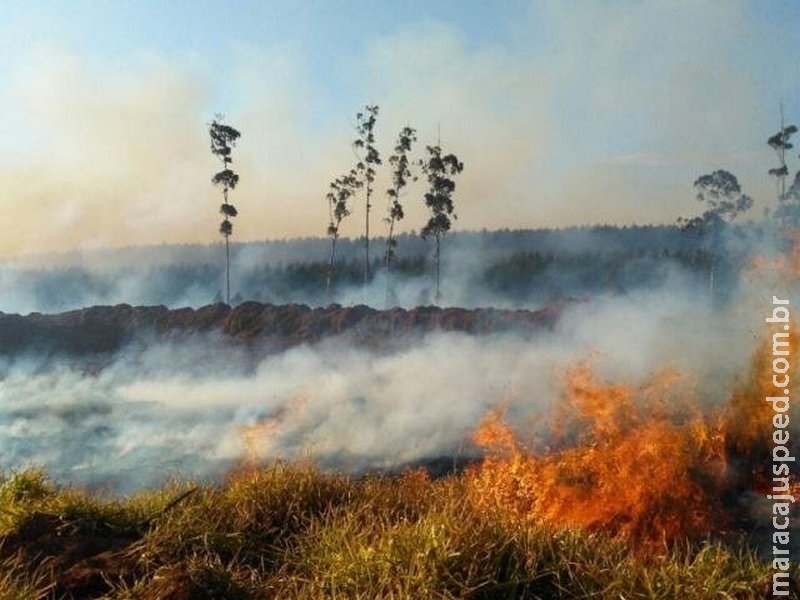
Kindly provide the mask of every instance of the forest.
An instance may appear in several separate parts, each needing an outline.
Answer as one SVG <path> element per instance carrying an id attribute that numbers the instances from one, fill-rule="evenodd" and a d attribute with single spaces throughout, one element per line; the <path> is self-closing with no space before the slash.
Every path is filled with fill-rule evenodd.
<path id="1" fill-rule="evenodd" d="M 673 272 L 701 287 L 706 286 L 710 267 L 716 260 L 723 264 L 720 294 L 724 295 L 755 249 L 780 245 L 765 224 L 733 225 L 723 248 L 710 249 L 702 238 L 677 226 L 592 226 L 547 230 L 456 231 L 450 234 L 443 252 L 444 278 L 442 305 L 533 307 L 566 297 L 608 293 L 619 294 L 660 285 Z M 223 258 L 218 244 L 205 245 L 161 246 L 85 252 L 48 257 L 47 267 L 24 261 L 7 262 L 0 267 L 0 312 L 55 312 L 95 305 L 122 303 L 197 307 L 224 300 Z M 395 298 L 386 298 L 382 259 L 373 257 L 365 296 L 363 274 L 363 239 L 340 238 L 332 293 L 325 289 L 327 240 L 316 238 L 231 244 L 234 304 L 249 300 L 273 304 L 294 303 L 318 306 L 334 301 L 344 304 L 370 303 L 378 308 L 432 304 L 430 244 L 411 232 L 397 236 L 399 251 L 393 266 Z"/>

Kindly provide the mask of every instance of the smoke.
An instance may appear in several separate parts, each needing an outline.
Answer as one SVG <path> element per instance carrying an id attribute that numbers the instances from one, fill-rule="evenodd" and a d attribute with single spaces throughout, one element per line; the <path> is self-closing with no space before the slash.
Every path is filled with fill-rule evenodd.
<path id="1" fill-rule="evenodd" d="M 664 285 L 672 275 L 700 280 L 705 275 L 694 254 L 701 241 L 683 234 L 676 227 L 602 228 L 498 232 L 455 232 L 442 241 L 441 304 L 464 307 L 535 308 L 559 298 L 592 296 L 609 292 L 622 293 Z M 131 304 L 199 307 L 223 299 L 225 254 L 220 245 L 139 247 L 31 257 L 0 265 L 0 311 L 10 313 L 57 312 L 95 305 Z M 345 306 L 365 304 L 378 308 L 397 306 L 408 308 L 435 303 L 434 241 L 404 234 L 398 238 L 397 261 L 388 274 L 383 267 L 384 239 L 372 239 L 372 282 L 363 285 L 363 239 L 339 239 L 332 296 L 325 289 L 330 240 L 316 238 L 231 245 L 233 303 L 252 300 L 276 304 L 297 303 L 318 306 L 336 302 Z M 732 239 L 741 254 L 757 242 Z"/>
<path id="2" fill-rule="evenodd" d="M 139 340 L 113 356 L 87 362 L 17 355 L 0 360 L 0 471 L 41 465 L 58 480 L 100 487 L 122 493 L 156 485 L 173 476 L 215 481 L 244 461 L 311 458 L 324 467 L 358 473 L 371 469 L 392 469 L 443 456 L 469 456 L 474 450 L 467 439 L 489 407 L 505 404 L 522 440 L 531 436 L 561 399 L 561 380 L 567 370 L 584 360 L 591 360 L 600 377 L 638 384 L 667 367 L 686 374 L 705 404 L 725 402 L 736 378 L 747 370 L 753 348 L 763 335 L 763 310 L 780 287 L 747 271 L 710 301 L 706 270 L 687 269 L 662 256 L 662 244 L 672 252 L 698 249 L 674 228 L 634 230 L 607 229 L 463 234 L 447 237 L 443 262 L 445 303 L 466 306 L 540 307 L 549 287 L 557 287 L 557 298 L 579 295 L 565 307 L 553 331 L 542 331 L 529 340 L 513 333 L 477 336 L 435 333 L 400 344 L 375 340 L 360 346 L 334 338 L 277 352 L 253 352 L 221 335 L 196 335 L 183 344 Z M 60 269 L 35 271 L 21 266 L 0 268 L 0 307 L 17 306 L 24 312 L 61 301 L 80 307 L 98 302 L 162 303 L 174 306 L 206 304 L 221 286 L 221 263 L 209 263 L 220 247 L 159 247 L 65 257 Z M 304 259 L 325 253 L 327 240 L 301 240 L 295 242 L 234 246 L 234 280 L 254 294 L 295 302 L 326 303 L 317 271 L 310 274 L 311 287 L 303 289 Z M 432 298 L 432 280 L 429 272 L 411 276 L 396 272 L 389 284 L 397 303 L 415 306 Z M 368 286 L 342 284 L 335 300 L 384 306 L 387 283 L 381 274 Z M 521 277 L 508 260 L 523 250 L 557 258 L 534 276 Z M 749 230 L 729 238 L 726 255 L 744 261 L 762 239 Z M 623 248 L 633 256 L 613 277 L 626 288 L 609 293 L 605 256 L 616 257 Z M 427 259 L 431 246 L 413 237 L 400 241 L 406 259 Z M 356 261 L 358 279 L 361 275 L 359 240 L 342 240 L 342 261 Z M 284 290 L 259 287 L 264 273 L 292 273 Z M 512 286 L 508 295 L 493 283 Z"/>
<path id="3" fill-rule="evenodd" d="M 41 466 L 59 481 L 82 484 L 122 493 L 156 485 L 173 476 L 214 481 L 244 461 L 311 458 L 323 467 L 359 473 L 370 469 L 393 469 L 440 456 L 470 456 L 469 435 L 492 405 L 505 405 L 523 440 L 537 431 L 536 419 L 550 412 L 560 398 L 561 376 L 581 360 L 592 360 L 601 375 L 615 380 L 642 381 L 664 367 L 674 367 L 693 377 L 700 397 L 712 403 L 725 399 L 735 375 L 746 367 L 755 340 L 749 331 L 757 320 L 732 309 L 720 310 L 690 294 L 682 281 L 671 279 L 666 287 L 573 304 L 562 316 L 556 329 L 528 340 L 512 334 L 481 336 L 435 333 L 405 344 L 371 348 L 350 345 L 336 338 L 271 354 L 255 365 L 247 349 L 214 336 L 196 337 L 184 345 L 146 343 L 129 346 L 102 367 L 67 361 L 55 364 L 32 357 L 7 358 L 0 366 L 0 471 Z"/>
<path id="4" fill-rule="evenodd" d="M 205 124 L 223 111 L 243 135 L 233 157 L 242 181 L 232 198 L 242 216 L 234 222 L 236 240 L 323 234 L 327 223 L 327 183 L 352 166 L 353 117 L 367 102 L 381 107 L 376 134 L 383 157 L 388 157 L 401 126 L 416 126 L 420 139 L 418 150 L 439 140 L 467 165 L 455 195 L 460 228 L 568 225 L 576 222 L 669 222 L 693 209 L 691 182 L 700 174 L 721 167 L 736 171 L 745 189 L 758 200 L 775 197 L 767 173 L 770 149 L 763 142 L 777 125 L 776 97 L 787 98 L 787 118 L 791 116 L 795 97 L 782 59 L 793 55 L 790 36 L 769 35 L 771 24 L 738 1 L 721 10 L 699 2 L 626 4 L 588 1 L 579 7 L 549 3 L 494 11 L 491 24 L 480 23 L 475 32 L 472 11 L 434 10 L 442 21 L 399 9 L 396 18 L 372 21 L 365 29 L 349 12 L 326 7 L 309 13 L 309 23 L 283 26 L 279 9 L 269 19 L 274 35 L 252 35 L 252 18 L 226 13 L 226 18 L 248 20 L 247 26 L 226 30 L 204 25 L 198 44 L 180 50 L 148 45 L 126 48 L 132 22 L 94 8 L 59 21 L 57 6 L 34 10 L 24 28 L 7 19 L 5 64 L 9 66 L 0 125 L 7 134 L 0 143 L 0 187 L 4 212 L 15 216 L 0 242 L 0 255 L 130 244 L 200 242 L 215 238 L 219 196 L 209 183 L 217 165 L 209 152 Z M 424 181 L 409 187 L 402 231 L 417 229 L 425 222 Z M 353 205 L 353 215 L 343 223 L 343 236 L 359 235 L 365 210 L 362 196 Z M 382 211 L 388 180 L 383 168 L 376 189 L 374 224 Z M 198 26 L 197 12 L 169 19 L 153 15 L 167 29 L 170 23 Z M 91 45 L 101 29 L 108 38 L 118 38 L 115 52 Z M 74 26 L 80 34 L 53 36 Z M 335 41 L 329 32 L 347 26 Z M 160 38 L 184 37 L 165 30 Z"/>

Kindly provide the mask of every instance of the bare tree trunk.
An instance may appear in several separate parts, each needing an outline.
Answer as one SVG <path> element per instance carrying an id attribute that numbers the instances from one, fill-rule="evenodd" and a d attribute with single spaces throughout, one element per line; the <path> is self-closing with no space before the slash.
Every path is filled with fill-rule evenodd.
<path id="1" fill-rule="evenodd" d="M 392 217 L 389 223 L 389 230 L 387 238 L 387 245 L 385 259 L 385 274 L 386 278 L 385 295 L 385 302 L 386 308 L 389 308 L 390 296 L 390 281 L 391 277 L 390 275 L 393 250 L 393 228 L 396 220 Z"/>
<path id="2" fill-rule="evenodd" d="M 332 283 L 332 276 L 334 265 L 336 243 L 338 236 L 332 238 L 331 254 L 330 252 L 326 284 L 326 293 L 329 303 L 332 299 L 332 295 L 331 291 Z"/>
<path id="3" fill-rule="evenodd" d="M 225 239 L 226 261 L 226 303 L 230 306 L 231 297 L 230 296 L 230 262 L 229 239 L 228 229 L 226 228 L 224 235 Z M 227 211 L 228 203 L 228 189 L 226 186 L 223 190 L 224 207 L 226 208 L 226 212 L 224 213 L 225 223 L 227 223 L 229 216 Z"/>
<path id="4" fill-rule="evenodd" d="M 385 258 L 385 269 L 388 271 L 391 267 L 391 261 L 393 248 L 392 244 L 393 238 L 393 231 L 395 219 L 391 218 L 389 225 L 389 231 L 387 237 L 387 248 Z"/>
<path id="5" fill-rule="evenodd" d="M 779 202 L 785 201 L 786 187 L 786 176 L 782 175 L 780 178 L 780 195 Z M 782 144 L 779 151 L 780 157 L 781 167 L 786 167 L 785 154 L 786 149 L 783 144 Z M 780 104 L 781 135 L 785 131 L 785 127 L 783 103 L 782 101 Z"/>
<path id="6" fill-rule="evenodd" d="M 440 237 L 438 233 L 436 236 L 435 261 L 435 272 L 436 286 L 435 301 L 438 306 L 441 299 L 440 288 Z"/>
<path id="7" fill-rule="evenodd" d="M 364 278 L 365 286 L 369 283 L 370 272 L 369 255 L 369 224 L 370 202 L 371 188 L 368 186 L 366 190 L 366 209 L 365 232 L 365 255 Z"/>
<path id="8" fill-rule="evenodd" d="M 229 236 L 225 234 L 226 258 L 226 292 L 227 304 L 230 305 L 230 299 L 231 301 L 230 292 L 230 263 L 229 240 Z"/>
<path id="9" fill-rule="evenodd" d="M 709 285 L 710 295 L 712 303 L 713 303 L 715 299 L 716 285 L 715 277 L 716 273 L 716 261 L 712 258 L 709 275 Z"/>

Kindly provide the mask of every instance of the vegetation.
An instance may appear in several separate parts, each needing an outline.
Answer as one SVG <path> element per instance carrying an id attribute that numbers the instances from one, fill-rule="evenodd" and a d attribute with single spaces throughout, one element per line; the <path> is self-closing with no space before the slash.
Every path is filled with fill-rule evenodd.
<path id="1" fill-rule="evenodd" d="M 311 466 L 277 464 L 267 468 L 240 470 L 219 487 L 175 484 L 123 500 L 102 500 L 78 489 L 54 487 L 40 472 L 28 471 L 5 477 L 0 485 L 0 598 L 156 599 L 367 598 L 634 598 L 753 599 L 767 597 L 771 566 L 744 546 L 719 542 L 680 543 L 658 552 L 640 552 L 603 535 L 536 525 L 513 525 L 472 504 L 469 473 L 431 480 L 423 471 L 410 471 L 399 477 L 372 476 L 360 479 L 319 472 Z"/>
<path id="2" fill-rule="evenodd" d="M 716 255 L 704 240 L 675 226 L 646 226 L 626 227 L 596 226 L 552 230 L 457 231 L 449 233 L 447 251 L 457 260 L 463 256 L 469 269 L 461 271 L 459 285 L 482 290 L 491 299 L 502 304 L 528 307 L 565 297 L 601 293 L 624 293 L 661 284 L 675 267 L 697 286 L 707 286 L 710 264 L 731 253 Z M 92 260 L 109 266 L 99 270 L 77 265 L 46 269 L 22 268 L 15 270 L 13 290 L 29 299 L 28 310 L 55 312 L 96 304 L 203 305 L 213 301 L 218 287 L 220 261 L 214 246 L 192 245 L 97 251 Z M 232 258 L 242 249 L 257 259 L 240 269 L 237 287 L 245 300 L 279 303 L 323 304 L 363 284 L 363 240 L 339 237 L 335 247 L 336 257 L 330 289 L 319 284 L 331 274 L 331 261 L 317 259 L 331 249 L 329 240 L 318 238 L 231 244 Z M 407 283 L 420 290 L 428 289 L 428 244 L 416 234 L 404 233 L 394 236 L 403 250 L 393 260 L 391 277 L 394 290 L 401 293 Z M 717 273 L 717 298 L 726 299 L 745 258 Z M 750 240 L 768 239 L 769 231 L 756 224 L 730 225 L 730 234 Z M 372 271 L 382 268 L 382 258 L 372 258 Z M 412 300 L 426 303 L 433 298 L 413 296 Z M 480 263 L 470 259 L 480 252 Z M 120 280 L 128 283 L 120 289 Z"/>
<path id="3" fill-rule="evenodd" d="M 357 137 L 353 143 L 353 148 L 357 158 L 356 165 L 349 174 L 332 181 L 327 197 L 330 214 L 328 234 L 331 239 L 331 250 L 326 281 L 326 291 L 330 297 L 335 258 L 335 253 L 341 221 L 350 214 L 347 202 L 361 187 L 365 189 L 364 286 L 370 282 L 372 270 L 370 256 L 370 213 L 372 206 L 371 200 L 377 173 L 376 168 L 383 163 L 375 143 L 375 127 L 379 110 L 378 105 L 367 105 L 364 110 L 356 114 L 356 127 Z M 428 158 L 415 161 L 428 179 L 429 189 L 423 198 L 431 214 L 428 221 L 421 231 L 422 238 L 435 237 L 435 256 L 436 302 L 440 300 L 440 256 L 441 242 L 451 225 L 451 218 L 456 219 L 452 198 L 455 187 L 453 177 L 463 170 L 463 165 L 454 154 L 442 155 L 441 146 L 427 146 Z M 400 199 L 401 192 L 410 179 L 417 180 L 412 174 L 409 154 L 417 138 L 415 129 L 407 126 L 400 131 L 393 153 L 389 160 L 392 170 L 392 186 L 386 191 L 389 198 L 388 214 L 385 219 L 388 229 L 383 263 L 387 277 L 386 298 L 387 304 L 392 296 L 390 273 L 395 256 L 397 241 L 395 226 L 405 215 Z"/>
<path id="4" fill-rule="evenodd" d="M 375 138 L 374 131 L 379 109 L 377 105 L 365 106 L 365 111 L 357 113 L 357 122 L 356 129 L 358 136 L 352 144 L 359 158 L 355 168 L 361 184 L 365 190 L 365 226 L 364 249 L 364 284 L 368 283 L 370 279 L 370 260 L 369 253 L 371 200 L 376 173 L 375 167 L 382 164 L 379 153 L 375 145 Z"/>
<path id="5" fill-rule="evenodd" d="M 225 238 L 226 260 L 226 300 L 229 305 L 231 301 L 230 290 L 230 255 L 229 238 L 233 230 L 233 226 L 230 220 L 238 215 L 238 211 L 233 204 L 229 203 L 228 192 L 236 187 L 240 177 L 231 169 L 232 161 L 232 149 L 240 136 L 240 132 L 222 122 L 222 117 L 218 117 L 212 123 L 209 130 L 211 141 L 211 152 L 220 159 L 223 165 L 223 169 L 215 174 L 212 179 L 213 184 L 222 188 L 223 202 L 220 207 L 220 213 L 224 216 L 219 230 L 221 235 Z"/>
<path id="6" fill-rule="evenodd" d="M 348 173 L 335 179 L 330 185 L 329 191 L 326 197 L 329 205 L 329 222 L 327 233 L 331 240 L 331 246 L 326 277 L 326 293 L 330 299 L 333 280 L 337 242 L 339 238 L 341 222 L 351 214 L 348 202 L 363 187 L 365 191 L 365 222 L 363 280 L 364 284 L 369 283 L 371 270 L 369 254 L 371 201 L 376 174 L 376 166 L 381 164 L 380 154 L 375 146 L 374 130 L 379 109 L 377 105 L 368 105 L 363 112 L 356 113 L 356 128 L 357 136 L 352 145 L 357 157 L 357 163 Z"/>
<path id="7" fill-rule="evenodd" d="M 340 226 L 343 219 L 350 215 L 350 211 L 348 205 L 348 201 L 357 191 L 360 186 L 360 182 L 354 168 L 349 173 L 334 180 L 330 185 L 330 190 L 327 195 L 330 217 L 327 233 L 331 240 L 331 247 L 326 278 L 326 294 L 330 296 L 332 284 L 337 242 L 339 238 Z"/>
<path id="8" fill-rule="evenodd" d="M 392 176 L 392 187 L 386 192 L 389 199 L 388 214 L 385 220 L 388 226 L 384 259 L 387 283 L 386 301 L 390 301 L 390 274 L 393 263 L 396 257 L 395 249 L 397 245 L 397 240 L 395 234 L 395 225 L 404 218 L 404 211 L 400 200 L 402 191 L 412 176 L 410 168 L 411 164 L 408 155 L 416 139 L 416 131 L 410 127 L 404 127 L 400 132 L 394 150 L 394 154 L 390 157 L 389 162 L 393 169 Z"/>
<path id="9" fill-rule="evenodd" d="M 789 175 L 789 170 L 786 158 L 787 151 L 792 149 L 793 145 L 790 141 L 791 137 L 798 131 L 797 125 L 785 125 L 783 114 L 783 110 L 781 106 L 781 125 L 779 131 L 768 138 L 767 143 L 776 153 L 779 162 L 778 167 L 769 169 L 768 174 L 776 179 L 778 191 L 778 206 L 774 214 L 779 222 L 785 226 L 796 228 L 800 223 L 800 169 L 796 173 L 794 181 L 787 192 L 786 185 L 786 180 Z"/>
<path id="10" fill-rule="evenodd" d="M 463 165 L 454 154 L 448 154 L 443 156 L 441 146 L 427 146 L 428 158 L 420 161 L 421 169 L 426 176 L 429 184 L 429 189 L 425 196 L 425 204 L 430 212 L 430 218 L 421 231 L 422 238 L 433 236 L 435 243 L 435 293 L 436 301 L 440 301 L 440 249 L 442 240 L 451 227 L 451 218 L 456 218 L 452 196 L 455 190 L 456 184 L 452 178 L 463 170 Z"/>
<path id="11" fill-rule="evenodd" d="M 753 199 L 742 192 L 740 185 L 735 175 L 725 170 L 718 170 L 702 176 L 694 182 L 697 200 L 705 204 L 706 209 L 700 216 L 689 219 L 682 218 L 678 220 L 683 226 L 684 230 L 699 237 L 712 258 L 709 265 L 709 290 L 713 299 L 716 293 L 716 278 L 718 262 L 716 257 L 722 254 L 723 234 L 729 224 L 741 214 L 749 210 L 753 204 Z"/>

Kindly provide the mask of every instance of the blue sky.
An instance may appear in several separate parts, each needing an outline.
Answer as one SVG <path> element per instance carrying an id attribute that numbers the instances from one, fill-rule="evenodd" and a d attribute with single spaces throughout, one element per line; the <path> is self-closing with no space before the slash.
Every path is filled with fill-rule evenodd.
<path id="1" fill-rule="evenodd" d="M 788 122 L 800 122 L 800 2 L 687 1 L 461 2 L 321 2 L 56 2 L 7 0 L 0 2 L 0 202 L 6 225 L 0 255 L 111 245 L 215 241 L 218 197 L 208 181 L 216 166 L 208 150 L 206 124 L 220 111 L 244 134 L 235 155 L 242 180 L 232 199 L 241 211 L 233 236 L 242 240 L 324 234 L 327 217 L 324 195 L 329 181 L 350 167 L 354 114 L 367 103 L 381 105 L 377 144 L 387 158 L 397 132 L 405 123 L 417 127 L 421 145 L 434 142 L 440 130 L 443 144 L 467 164 L 456 196 L 459 228 L 532 227 L 595 223 L 669 222 L 698 211 L 690 185 L 697 176 L 721 167 L 733 171 L 763 209 L 775 195 L 765 171 L 775 162 L 764 142 L 778 127 L 778 105 L 783 100 Z M 419 230 L 424 220 L 420 186 L 408 192 L 405 230 Z M 363 208 L 357 201 L 343 234 L 359 235 Z M 373 221 L 378 232 L 383 204 L 379 199 Z"/>

